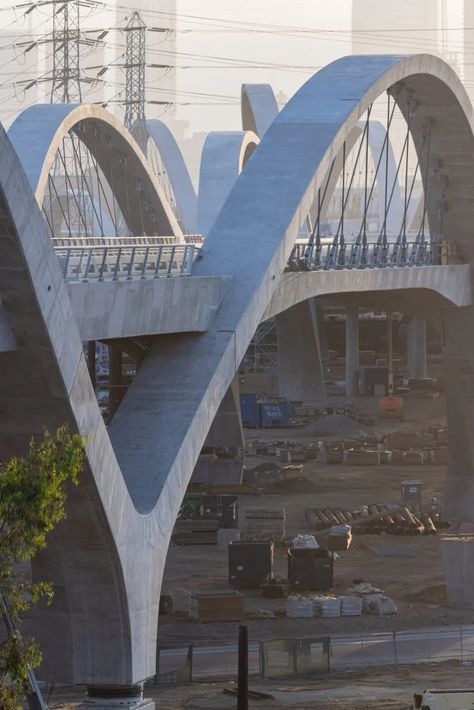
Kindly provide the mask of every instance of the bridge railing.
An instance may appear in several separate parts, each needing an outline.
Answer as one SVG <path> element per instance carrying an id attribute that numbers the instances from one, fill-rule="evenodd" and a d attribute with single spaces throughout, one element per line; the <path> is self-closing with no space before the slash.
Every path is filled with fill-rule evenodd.
<path id="1" fill-rule="evenodd" d="M 60 261 L 65 281 L 116 280 L 139 279 L 153 279 L 165 277 L 180 277 L 190 275 L 196 251 L 195 245 L 168 245 L 157 244 L 148 246 L 133 246 L 125 245 L 109 246 L 55 247 L 55 251 Z"/>
<path id="2" fill-rule="evenodd" d="M 404 242 L 388 242 L 384 244 L 380 244 L 373 242 L 368 243 L 320 244 L 297 244 L 293 250 L 290 260 L 290 264 L 300 265 L 309 270 L 359 269 L 368 268 L 406 267 L 441 264 L 441 245 L 425 241 Z"/>

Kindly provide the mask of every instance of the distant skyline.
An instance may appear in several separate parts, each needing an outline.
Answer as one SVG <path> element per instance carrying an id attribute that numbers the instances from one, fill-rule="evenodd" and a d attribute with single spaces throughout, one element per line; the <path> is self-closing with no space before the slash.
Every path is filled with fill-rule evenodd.
<path id="1" fill-rule="evenodd" d="M 120 102 L 123 96 L 124 73 L 117 65 L 123 63 L 124 36 L 116 28 L 123 27 L 134 8 L 140 10 L 150 30 L 147 34 L 147 62 L 172 68 L 147 68 L 147 100 L 170 102 L 170 107 L 147 103 L 147 116 L 171 118 L 190 123 L 191 131 L 200 132 L 216 129 L 234 129 L 240 126 L 239 89 L 243 82 L 269 82 L 277 92 L 289 97 L 320 67 L 337 58 L 351 53 L 404 52 L 423 51 L 440 54 L 465 76 L 468 93 L 474 92 L 474 0 L 331 0 L 296 0 L 291 6 L 282 0 L 203 0 L 198 4 L 193 0 L 123 0 L 125 4 L 109 2 L 105 9 L 83 10 L 82 27 L 90 38 L 99 36 L 91 30 L 110 30 L 97 50 L 85 48 L 82 63 L 89 76 L 97 76 L 103 63 L 109 67 L 95 87 L 85 86 L 84 101 L 108 100 L 108 108 L 122 117 Z M 48 87 L 42 82 L 24 92 L 25 84 L 17 84 L 20 78 L 30 79 L 49 73 L 52 45 L 38 45 L 25 54 L 25 41 L 36 41 L 51 28 L 49 5 L 38 7 L 23 18 L 24 4 L 16 9 L 17 23 L 9 2 L 0 0 L 0 113 L 0 119 L 8 125 L 14 114 L 35 101 L 48 100 Z M 175 28 L 175 33 L 158 31 Z"/>

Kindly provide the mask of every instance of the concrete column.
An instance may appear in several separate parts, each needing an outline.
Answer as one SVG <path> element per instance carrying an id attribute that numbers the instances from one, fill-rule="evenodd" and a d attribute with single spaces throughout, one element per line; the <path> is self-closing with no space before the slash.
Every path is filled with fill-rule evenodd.
<path id="1" fill-rule="evenodd" d="M 123 382 L 122 375 L 122 351 L 109 346 L 108 350 L 109 360 L 109 413 L 111 418 L 114 414 L 123 396 L 124 392 L 121 386 Z"/>
<path id="2" fill-rule="evenodd" d="M 359 347 L 359 315 L 357 307 L 350 306 L 346 308 L 346 396 L 353 396 L 358 394 Z"/>
<path id="3" fill-rule="evenodd" d="M 474 604 L 473 586 L 474 582 L 474 538 L 470 536 L 448 536 L 441 539 L 441 546 L 444 576 L 447 588 L 449 605 L 451 608 L 473 610 Z"/>
<path id="4" fill-rule="evenodd" d="M 410 324 L 410 377 L 418 379 L 425 378 L 427 370 L 426 361 L 426 321 L 414 315 Z"/>
<path id="5" fill-rule="evenodd" d="M 87 349 L 87 361 L 89 373 L 91 378 L 91 382 L 94 389 L 96 388 L 96 341 L 94 340 L 88 342 Z"/>
<path id="6" fill-rule="evenodd" d="M 444 375 L 449 441 L 448 445 L 449 455 L 442 516 L 451 522 L 474 522 L 474 334 L 474 307 L 448 309 L 443 316 L 443 327 L 444 345 L 443 349 Z"/>
<path id="7" fill-rule="evenodd" d="M 316 297 L 312 301 L 316 318 L 317 334 L 319 345 L 321 359 L 324 360 L 328 358 L 328 346 L 326 325 L 324 317 L 324 312 L 322 307 L 317 302 Z"/>
<path id="8" fill-rule="evenodd" d="M 191 480 L 192 483 L 211 484 L 232 484 L 237 485 L 241 483 L 243 474 L 245 446 L 240 407 L 239 377 L 237 373 L 218 410 L 203 447 L 212 449 L 221 448 L 227 448 L 229 456 L 225 458 L 220 457 L 200 456 L 195 466 Z"/>
<path id="9" fill-rule="evenodd" d="M 316 316 L 314 306 L 314 298 L 310 301 L 304 301 L 277 315 L 275 320 L 277 329 L 278 351 L 279 394 L 290 401 L 323 402 L 326 397 L 320 350 L 317 332 Z"/>
<path id="10" fill-rule="evenodd" d="M 407 371 L 410 378 L 413 370 L 413 360 L 412 343 L 413 339 L 412 334 L 412 318 L 406 324 L 406 355 Z"/>

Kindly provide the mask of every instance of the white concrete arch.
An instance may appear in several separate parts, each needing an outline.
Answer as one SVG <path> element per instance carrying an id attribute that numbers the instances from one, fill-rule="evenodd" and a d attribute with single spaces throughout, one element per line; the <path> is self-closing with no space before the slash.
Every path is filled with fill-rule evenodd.
<path id="1" fill-rule="evenodd" d="M 275 96 L 271 85 L 267 84 L 243 84 L 241 88 L 241 105 L 242 125 L 243 131 L 253 131 L 261 139 L 277 116 L 279 111 Z"/>
<path id="2" fill-rule="evenodd" d="M 427 115 L 437 116 L 437 129 L 432 139 L 432 155 L 442 155 L 446 172 L 461 175 L 468 188 L 453 192 L 451 197 L 454 207 L 449 213 L 446 227 L 465 248 L 470 243 L 470 226 L 474 218 L 474 206 L 467 197 L 474 185 L 474 143 L 471 126 L 472 107 L 460 81 L 448 65 L 435 57 L 421 55 L 407 58 L 391 56 L 348 57 L 335 62 L 322 70 L 305 84 L 282 111 L 264 136 L 257 151 L 237 180 L 209 235 L 195 269 L 195 275 L 227 274 L 232 278 L 213 325 L 205 334 L 172 336 L 152 347 L 134 382 L 125 396 L 109 431 L 118 460 L 124 471 L 134 471 L 132 479 L 127 475 L 130 490 L 138 509 L 160 519 L 166 504 L 166 520 L 171 520 L 180 505 L 169 496 L 184 490 L 210 425 L 284 271 L 301 226 L 328 171 L 332 160 L 370 105 L 385 91 L 396 84 L 401 88 L 396 97 L 402 111 L 406 110 L 403 83 L 413 91 L 420 102 L 413 128 L 415 147 L 420 147 L 422 124 Z M 129 423 L 138 403 L 146 402 L 153 411 L 153 417 L 136 417 Z M 177 400 L 176 382 L 183 383 Z M 135 459 L 137 447 L 141 450 L 140 462 Z M 167 375 L 171 366 L 174 374 L 173 382 Z M 150 460 L 156 461 L 151 474 L 149 467 Z M 453 153 L 454 144 L 463 148 Z"/>
<path id="3" fill-rule="evenodd" d="M 195 441 L 204 418 L 197 415 L 205 410 L 207 417 L 229 381 L 224 373 L 239 363 L 283 271 L 315 192 L 327 173 L 331 161 L 370 104 L 390 86 L 407 78 L 426 100 L 425 110 L 443 113 L 443 101 L 450 100 L 457 108 L 451 113 L 466 144 L 465 159 L 469 180 L 472 168 L 469 152 L 472 138 L 466 116 L 470 116 L 471 106 L 458 78 L 441 60 L 424 55 L 405 59 L 397 57 L 355 57 L 339 60 L 320 72 L 300 90 L 279 116 L 262 141 L 257 152 L 237 181 L 217 219 L 203 250 L 203 259 L 195 266 L 196 275 L 225 273 L 234 277 L 219 311 L 214 328 L 191 344 L 186 337 L 179 338 L 163 352 L 154 354 L 157 363 L 164 363 L 173 354 L 174 371 L 186 362 L 186 381 L 193 381 L 192 399 L 200 403 L 192 417 L 180 411 L 173 423 L 173 446 L 170 438 L 160 460 L 162 480 L 166 479 L 178 463 L 183 440 Z M 161 381 L 158 386 L 161 402 L 171 401 L 171 393 L 166 382 Z M 440 141 L 433 149 L 443 149 L 443 141 L 450 142 L 442 128 L 436 134 Z M 132 386 L 123 402 L 124 412 L 134 395 Z M 111 426 L 113 437 L 118 436 L 119 426 Z M 466 234 L 466 225 L 460 225 L 462 233 Z"/>
<path id="4" fill-rule="evenodd" d="M 204 144 L 201 158 L 197 215 L 197 230 L 199 234 L 207 235 L 212 227 L 214 222 L 245 164 L 259 143 L 258 135 L 250 131 L 228 131 L 226 132 L 213 132 L 209 133 Z"/>
<path id="5" fill-rule="evenodd" d="M 161 121 L 156 119 L 146 121 L 146 129 L 149 136 L 154 142 L 161 157 L 175 197 L 179 216 L 183 230 L 190 234 L 196 234 L 197 197 L 182 153 L 170 129 Z"/>
<path id="6" fill-rule="evenodd" d="M 46 228 L 7 138 L 0 134 L 0 184 L 10 211 L 0 210 L 0 218 L 11 220 L 0 232 L 0 239 L 9 240 L 5 261 L 0 259 L 0 285 L 9 292 L 5 303 L 10 321 L 20 320 L 24 357 L 10 371 L 30 385 L 31 357 L 39 349 L 37 361 L 43 365 L 48 387 L 31 386 L 22 402 L 22 427 L 41 408 L 42 422 L 52 429 L 61 414 L 87 439 L 86 506 L 73 506 L 60 531 L 60 553 L 43 561 L 44 578 L 52 574 L 84 591 L 75 608 L 64 594 L 56 607 L 42 613 L 49 632 L 59 618 L 63 635 L 56 649 L 66 667 L 57 680 L 100 684 L 131 684 L 154 674 L 159 592 L 168 544 L 180 504 L 206 436 L 251 340 L 277 288 L 301 228 L 332 161 L 370 104 L 388 88 L 398 84 L 397 101 L 404 112 L 405 85 L 420 102 L 412 128 L 415 147 L 420 148 L 423 120 L 432 115 L 437 121 L 431 144 L 432 155 L 440 157 L 449 185 L 450 208 L 445 221 L 445 232 L 454 237 L 464 258 L 474 263 L 474 243 L 470 232 L 474 219 L 474 140 L 472 132 L 472 107 L 459 79 L 444 61 L 426 54 L 407 58 L 391 56 L 348 57 L 332 63 L 309 80 L 274 121 L 232 189 L 211 230 L 195 268 L 195 276 L 228 275 L 228 286 L 208 332 L 159 336 L 150 347 L 107 432 L 94 395 L 69 299 Z M 106 572 L 85 563 L 91 543 L 91 520 L 103 526 L 93 542 L 109 564 Z M 0 388 L 4 424 L 18 419 L 7 376 Z M 30 279 L 22 300 L 15 298 L 20 287 L 20 279 Z M 435 217 L 438 206 L 435 200 L 429 207 Z M 468 317 L 472 326 L 472 307 L 467 307 Z M 84 605 L 93 597 L 91 608 Z"/>
<path id="7" fill-rule="evenodd" d="M 72 130 L 95 158 L 111 188 L 128 226 L 134 236 L 174 235 L 182 242 L 182 232 L 162 188 L 134 138 L 114 116 L 104 109 L 95 105 L 39 104 L 24 110 L 11 125 L 8 134 L 21 161 L 38 204 L 42 205 L 50 173 L 63 138 Z"/>

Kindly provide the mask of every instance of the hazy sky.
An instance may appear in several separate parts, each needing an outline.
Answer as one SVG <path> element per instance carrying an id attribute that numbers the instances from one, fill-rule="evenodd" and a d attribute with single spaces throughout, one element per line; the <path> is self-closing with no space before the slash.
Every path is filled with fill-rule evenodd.
<path id="1" fill-rule="evenodd" d="M 282 91 L 289 96 L 319 67 L 339 56 L 351 52 L 351 0 L 296 0 L 294 4 L 280 0 L 222 0 L 218 3 L 214 0 L 197 3 L 193 0 L 178 0 L 178 22 L 183 26 L 192 27 L 190 20 L 185 20 L 184 15 L 198 15 L 224 21 L 222 29 L 198 28 L 188 34 L 178 34 L 178 51 L 236 59 L 252 65 L 283 65 L 279 67 L 254 68 L 250 67 L 229 68 L 229 63 L 223 61 L 220 68 L 177 70 L 177 92 L 193 90 L 240 98 L 240 85 L 244 82 L 270 82 L 276 92 Z M 203 130 L 208 126 L 228 128 L 239 124 L 239 106 L 223 105 L 208 107 L 196 105 L 192 107 L 178 107 L 178 115 L 191 119 L 194 129 Z M 343 30 L 344 35 L 335 37 L 309 34 L 300 31 L 309 29 Z M 240 28 L 224 27 L 230 21 L 242 23 Z M 296 29 L 288 30 L 279 31 L 279 27 Z M 269 25 L 277 26 L 270 31 Z"/>
<path id="2" fill-rule="evenodd" d="M 291 96 L 303 82 L 323 65 L 353 51 L 351 28 L 353 1 L 358 23 L 356 52 L 411 51 L 442 52 L 458 69 L 463 67 L 463 9 L 474 11 L 474 0 L 408 0 L 253 0 L 177 0 L 176 34 L 173 40 L 158 32 L 147 32 L 148 63 L 176 65 L 175 70 L 147 69 L 148 99 L 172 101 L 174 107 L 166 109 L 179 119 L 189 121 L 193 131 L 238 128 L 240 124 L 239 96 L 242 82 L 269 82 L 277 92 Z M 0 117 L 7 124 L 15 112 L 38 100 L 48 100 L 48 85 L 42 82 L 24 92 L 25 84 L 12 83 L 51 72 L 52 45 L 41 45 L 25 56 L 25 46 L 18 46 L 32 32 L 35 40 L 51 28 L 51 5 L 39 6 L 24 19 L 25 5 L 21 3 L 15 11 L 10 0 L 0 0 Z M 123 27 L 131 7 L 143 9 L 143 17 L 148 27 L 169 27 L 170 21 L 166 13 L 174 0 L 117 0 L 91 10 L 82 9 L 82 28 L 87 31 L 98 28 Z M 123 116 L 119 103 L 123 95 L 124 76 L 122 70 L 111 68 L 103 77 L 107 82 L 105 86 L 99 84 L 95 95 L 85 86 L 84 101 L 110 99 L 109 108 Z M 123 51 L 124 34 L 113 30 L 106 37 L 104 46 L 94 55 L 84 56 L 82 66 L 90 68 L 89 75 L 97 74 L 96 65 L 124 62 L 118 58 Z M 162 106 L 148 104 L 148 117 L 157 117 L 165 111 Z M 468 48 L 474 68 L 474 32 Z M 16 41 L 15 49 L 8 47 Z"/>

